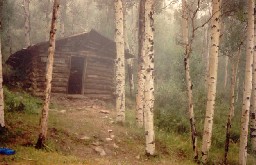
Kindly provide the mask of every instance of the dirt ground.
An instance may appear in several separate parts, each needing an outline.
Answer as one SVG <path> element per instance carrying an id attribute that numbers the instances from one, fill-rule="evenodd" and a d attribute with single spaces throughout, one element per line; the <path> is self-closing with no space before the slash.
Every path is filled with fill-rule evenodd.
<path id="1" fill-rule="evenodd" d="M 187 159 L 182 153 L 168 151 L 163 143 L 156 141 L 157 147 L 157 156 L 150 158 L 144 155 L 144 134 L 143 130 L 137 129 L 135 123 L 134 109 L 133 105 L 127 105 L 127 120 L 125 124 L 121 125 L 115 122 L 115 111 L 113 107 L 113 101 L 109 100 L 89 99 L 82 96 L 67 96 L 57 95 L 52 97 L 52 102 L 50 107 L 49 116 L 48 132 L 46 146 L 46 151 L 63 155 L 76 157 L 82 164 L 101 165 L 135 165 L 144 164 L 148 165 L 155 164 L 171 165 L 180 164 Z M 39 114 L 30 115 L 18 114 L 14 117 L 12 113 L 8 118 L 13 117 L 13 121 L 9 122 L 8 126 L 10 130 L 18 130 L 16 134 L 13 138 L 9 138 L 9 144 L 11 144 L 15 147 L 20 146 L 34 148 L 38 134 L 38 120 Z M 20 161 L 21 159 L 13 158 L 14 162 Z M 25 164 L 21 162 L 20 164 Z"/>
<path id="2" fill-rule="evenodd" d="M 72 96 L 73 97 L 55 97 L 51 100 L 56 107 L 52 108 L 50 112 L 55 119 L 49 124 L 50 139 L 58 143 L 57 149 L 65 154 L 71 154 L 80 157 L 81 159 L 90 160 L 95 163 L 100 164 L 176 164 L 175 161 L 170 162 L 165 159 L 161 159 L 165 156 L 169 156 L 168 152 L 164 150 L 165 146 L 160 146 L 162 158 L 157 156 L 150 159 L 144 155 L 144 135 L 143 130 L 139 130 L 135 128 L 135 117 L 130 114 L 134 114 L 131 109 L 127 117 L 128 121 L 126 125 L 121 125 L 115 122 L 115 111 L 113 107 L 113 103 L 109 100 L 105 101 Z"/>

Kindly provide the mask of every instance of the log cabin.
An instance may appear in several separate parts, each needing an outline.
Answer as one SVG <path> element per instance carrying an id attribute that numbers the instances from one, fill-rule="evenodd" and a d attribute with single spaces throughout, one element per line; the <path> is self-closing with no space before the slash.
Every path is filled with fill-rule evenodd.
<path id="1" fill-rule="evenodd" d="M 91 30 L 90 32 L 79 34 L 56 40 L 56 48 L 54 58 L 52 88 L 52 93 L 76 94 L 99 98 L 104 97 L 108 97 L 113 98 L 115 89 L 114 80 L 114 72 L 116 53 L 115 42 L 100 34 L 94 30 Z M 45 83 L 45 77 L 49 43 L 47 42 L 42 42 L 18 51 L 10 56 L 6 63 L 11 66 L 15 71 L 16 78 L 24 88 L 31 92 L 33 95 L 40 96 L 44 95 Z M 127 50 L 124 58 L 133 58 L 133 55 L 129 54 Z"/>

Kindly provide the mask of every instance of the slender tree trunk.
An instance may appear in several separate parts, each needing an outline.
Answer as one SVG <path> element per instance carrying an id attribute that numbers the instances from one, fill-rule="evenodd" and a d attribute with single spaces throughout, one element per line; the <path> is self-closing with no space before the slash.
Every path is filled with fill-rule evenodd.
<path id="1" fill-rule="evenodd" d="M 253 60 L 253 74 L 252 72 L 253 79 L 253 83 L 252 100 L 252 105 L 250 117 L 250 133 L 251 143 L 251 147 L 254 152 L 256 152 L 256 72 L 255 74 L 256 68 L 256 50 L 254 47 Z M 254 16 L 254 46 L 256 46 L 256 20 Z"/>
<path id="2" fill-rule="evenodd" d="M 137 88 L 136 105 L 136 122 L 138 127 L 141 128 L 143 127 L 144 119 L 144 95 L 145 77 L 145 34 L 145 0 L 140 0 L 139 15 L 139 26 L 138 39 L 139 43 L 138 58 L 138 79 L 137 77 L 138 84 Z"/>
<path id="3" fill-rule="evenodd" d="M 3 59 L 1 50 L 2 49 L 1 46 L 1 42 L 2 36 L 1 38 L 2 31 L 1 33 L 2 29 L 2 25 L 1 27 L 2 21 L 2 7 L 3 3 L 1 0 L 0 5 L 0 129 L 4 127 L 5 127 L 4 112 L 4 105 L 3 90 L 3 76 L 2 72 L 3 74 L 2 67 L 2 57 Z"/>
<path id="4" fill-rule="evenodd" d="M 49 35 L 50 21 L 50 17 L 49 19 L 50 15 L 49 17 L 50 13 L 50 10 L 51 0 L 47 0 L 47 3 L 45 11 L 45 18 L 46 22 L 45 29 L 46 30 L 45 33 L 45 40 L 48 40 L 49 39 Z"/>
<path id="5" fill-rule="evenodd" d="M 154 0 L 146 0 L 145 5 L 145 64 L 146 62 L 145 71 L 145 75 L 146 79 L 145 84 L 145 98 L 144 96 L 145 103 L 144 107 L 145 121 L 145 125 L 146 147 L 146 155 L 154 155 L 155 153 L 155 144 L 154 123 L 154 18 L 153 20 L 154 9 L 153 11 Z"/>
<path id="6" fill-rule="evenodd" d="M 209 28 L 207 24 L 206 29 L 206 36 L 205 34 L 206 42 L 206 46 L 207 48 L 205 58 L 205 86 L 207 89 L 208 81 L 209 66 L 209 58 L 210 54 L 209 56 L 210 51 L 210 47 L 209 36 Z"/>
<path id="7" fill-rule="evenodd" d="M 128 73 L 129 81 L 130 93 L 131 98 L 133 96 L 134 88 L 134 83 L 133 68 L 133 59 L 128 59 L 127 62 L 128 69 L 127 67 Z"/>
<path id="8" fill-rule="evenodd" d="M 133 69 L 133 59 L 128 59 L 126 60 L 127 64 L 127 68 L 128 76 L 130 91 L 130 96 L 132 96 L 133 95 L 134 87 Z M 126 20 L 128 20 L 125 18 L 128 18 L 128 14 L 127 9 L 124 4 L 124 38 L 125 46 L 125 50 L 130 50 L 128 51 L 132 50 L 130 48 L 128 36 L 128 28 Z"/>
<path id="9" fill-rule="evenodd" d="M 55 45 L 56 35 L 57 27 L 56 29 L 57 20 L 59 5 L 59 0 L 54 0 L 53 10 L 51 27 L 49 45 L 49 52 L 47 64 L 46 77 L 46 86 L 45 93 L 44 104 L 41 115 L 40 124 L 40 130 L 39 137 L 37 142 L 36 147 L 37 148 L 39 149 L 44 147 L 44 142 L 46 138 L 48 126 L 48 115 L 49 107 L 52 82 L 53 65 L 54 61 Z"/>
<path id="10" fill-rule="evenodd" d="M 240 46 L 239 48 L 237 54 L 234 58 L 231 67 L 232 73 L 231 78 L 230 95 L 230 106 L 229 110 L 227 123 L 226 126 L 226 136 L 225 147 L 224 160 L 224 164 L 227 164 L 227 157 L 229 149 L 230 136 L 231 130 L 231 123 L 234 116 L 234 112 L 235 96 L 235 90 L 236 84 L 237 72 L 240 59 L 241 51 Z"/>
<path id="11" fill-rule="evenodd" d="M 202 145 L 202 163 L 206 165 L 208 158 L 209 150 L 211 146 L 212 130 L 214 113 L 215 103 L 216 92 L 217 78 L 218 58 L 219 50 L 220 28 L 220 1 L 218 0 L 212 0 L 213 12 L 212 10 L 213 15 L 211 21 L 211 44 L 209 60 L 209 65 L 208 84 L 208 88 L 207 103 L 204 127 Z"/>
<path id="12" fill-rule="evenodd" d="M 139 17 L 138 5 L 139 6 L 137 3 L 137 2 L 133 5 L 132 10 L 131 18 L 132 16 L 131 27 L 132 35 L 131 52 L 135 54 L 136 54 L 136 50 L 138 41 L 138 21 L 140 20 L 136 19 Z"/>
<path id="13" fill-rule="evenodd" d="M 235 91 L 237 91 L 236 98 L 236 102 L 238 102 L 240 92 L 239 94 L 239 86 L 240 80 L 239 82 L 239 77 L 237 78 L 237 82 L 236 86 L 237 90 Z"/>
<path id="14" fill-rule="evenodd" d="M 254 10 L 255 4 L 254 0 L 248 0 L 248 18 L 247 37 L 246 58 L 245 79 L 243 97 L 243 103 L 241 121 L 240 143 L 239 150 L 239 164 L 244 165 L 246 164 L 247 156 L 248 127 L 249 123 L 250 105 L 251 96 L 252 88 L 252 73 L 254 45 Z"/>
<path id="15" fill-rule="evenodd" d="M 124 29 L 123 10 L 123 5 L 122 0 L 115 0 L 114 7 L 115 5 L 115 9 L 116 29 L 115 39 L 116 45 L 116 52 L 117 56 L 116 61 L 116 103 L 117 119 L 116 117 L 117 122 L 124 123 L 125 121 L 125 67 L 124 60 L 125 62 L 124 53 Z"/>
<path id="16" fill-rule="evenodd" d="M 197 139 L 197 134 L 195 124 L 194 112 L 193 93 L 192 94 L 193 87 L 190 74 L 190 62 L 191 48 L 191 44 L 193 43 L 189 43 L 189 37 L 188 18 L 187 5 L 186 0 L 182 0 L 182 24 L 183 41 L 184 47 L 184 58 L 185 74 L 187 86 L 188 98 L 188 110 L 190 122 L 191 133 L 191 137 L 194 154 L 194 159 L 197 160 L 198 158 Z"/>
<path id="17" fill-rule="evenodd" d="M 226 89 L 228 76 L 228 66 L 229 58 L 227 55 L 225 58 L 225 71 L 224 84 L 224 89 Z"/>
<path id="18" fill-rule="evenodd" d="M 31 29 L 30 22 L 30 15 L 29 6 L 30 0 L 23 0 L 24 11 L 25 19 L 24 27 L 25 31 L 25 41 L 26 47 L 30 46 L 31 44 L 30 33 Z"/>
<path id="19" fill-rule="evenodd" d="M 63 0 L 62 5 L 63 5 L 61 11 L 61 17 L 60 21 L 61 19 L 60 24 L 60 34 L 62 35 L 60 35 L 62 38 L 65 37 L 65 26 L 66 14 L 67 6 L 66 2 L 67 4 L 66 0 Z"/>

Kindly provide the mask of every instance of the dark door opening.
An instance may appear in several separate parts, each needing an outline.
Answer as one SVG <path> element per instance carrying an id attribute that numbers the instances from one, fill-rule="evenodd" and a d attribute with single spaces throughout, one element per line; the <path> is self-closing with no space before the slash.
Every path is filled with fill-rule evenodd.
<path id="1" fill-rule="evenodd" d="M 72 57 L 71 58 L 70 74 L 69 78 L 68 93 L 71 94 L 82 94 L 83 84 L 83 78 L 84 68 L 85 58 L 83 57 L 74 57 L 76 56 Z"/>

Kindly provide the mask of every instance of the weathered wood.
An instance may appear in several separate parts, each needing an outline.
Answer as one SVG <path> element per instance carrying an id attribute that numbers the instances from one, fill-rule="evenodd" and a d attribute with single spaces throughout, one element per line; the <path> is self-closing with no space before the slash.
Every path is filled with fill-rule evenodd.
<path id="1" fill-rule="evenodd" d="M 94 84 L 103 84 L 113 86 L 113 81 L 108 80 L 110 81 L 108 81 L 104 79 L 98 79 L 88 78 L 85 80 L 85 84 L 93 83 Z"/>
<path id="2" fill-rule="evenodd" d="M 65 87 L 67 87 L 68 82 L 63 81 L 59 81 L 55 82 L 57 81 L 52 81 L 52 86 Z M 45 87 L 45 82 L 41 81 L 39 82 L 37 82 L 37 86 L 40 87 Z"/>
<path id="3" fill-rule="evenodd" d="M 113 73 L 114 75 L 114 69 L 110 67 L 105 67 L 107 68 L 103 67 L 98 67 L 90 65 L 87 67 L 87 70 L 90 70 L 100 72 Z"/>
<path id="4" fill-rule="evenodd" d="M 96 93 L 103 93 L 99 90 L 107 90 L 112 96 L 114 89 L 113 90 L 114 82 L 114 71 L 115 47 L 115 43 L 105 43 L 107 39 L 100 40 L 95 38 L 91 38 L 84 43 L 82 42 L 85 40 L 84 36 L 79 36 L 79 35 L 74 38 L 75 42 L 73 40 L 69 40 L 69 37 L 65 39 L 57 41 L 56 46 L 53 68 L 52 88 L 59 87 L 62 89 L 60 90 L 52 90 L 53 94 L 54 93 L 61 91 L 67 92 L 68 90 L 70 75 L 70 71 L 71 67 L 70 63 L 72 57 L 80 57 L 85 59 L 85 63 L 82 80 L 82 89 L 82 93 L 87 93 L 83 89 L 96 90 Z M 21 67 L 25 75 L 25 80 L 22 80 L 25 87 L 29 89 L 33 88 L 33 93 L 37 94 L 44 91 L 43 90 L 45 87 L 46 76 L 45 78 L 46 71 L 46 65 L 48 53 L 48 47 L 49 43 L 43 44 L 40 43 L 33 46 L 26 51 L 20 52 L 24 54 L 30 54 L 26 58 L 18 59 L 23 63 Z M 64 91 L 64 87 L 66 88 Z"/>
<path id="5" fill-rule="evenodd" d="M 105 76 L 92 74 L 87 74 L 86 77 L 87 79 L 92 78 L 97 79 L 101 80 L 99 79 L 104 79 L 108 81 L 113 81 L 113 77 L 109 76 Z"/>
<path id="6" fill-rule="evenodd" d="M 85 89 L 96 89 L 109 90 L 113 90 L 113 87 L 111 86 L 105 85 L 91 84 L 86 84 L 85 87 Z"/>
<path id="7" fill-rule="evenodd" d="M 53 78 L 52 82 L 53 81 L 54 82 L 68 82 L 68 78 L 56 78 L 57 77 Z M 41 76 L 38 76 L 36 79 L 37 82 L 45 82 L 45 77 Z"/>
<path id="8" fill-rule="evenodd" d="M 82 89 L 81 93 L 83 94 L 84 92 L 85 84 L 85 80 L 87 71 L 88 61 L 89 60 L 85 59 L 84 62 L 83 74 L 82 79 Z"/>
<path id="9" fill-rule="evenodd" d="M 67 88 L 65 87 L 59 87 L 53 86 L 52 89 L 53 92 L 66 92 L 67 90 Z"/>
<path id="10" fill-rule="evenodd" d="M 102 90 L 90 89 L 85 89 L 84 94 L 109 94 L 113 94 L 113 92 L 111 93 L 111 91 Z"/>

